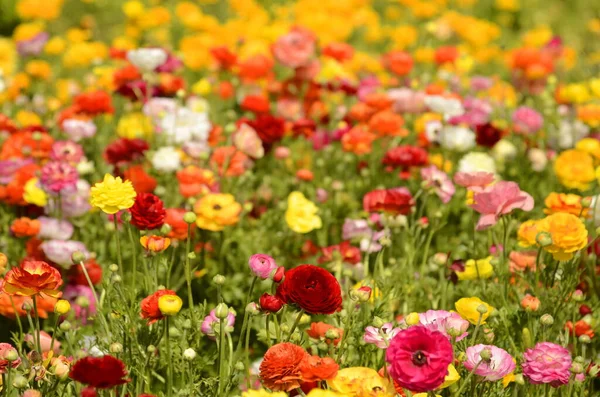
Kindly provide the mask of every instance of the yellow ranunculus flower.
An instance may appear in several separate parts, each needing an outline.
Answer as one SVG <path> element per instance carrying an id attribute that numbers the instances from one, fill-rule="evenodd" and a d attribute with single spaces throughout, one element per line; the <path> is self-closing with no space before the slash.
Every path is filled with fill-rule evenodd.
<path id="1" fill-rule="evenodd" d="M 575 149 L 583 151 L 593 156 L 596 160 L 600 160 L 600 143 L 597 139 L 591 138 L 585 138 L 576 143 Z"/>
<path id="2" fill-rule="evenodd" d="M 494 272 L 493 267 L 491 264 L 492 257 L 488 255 L 488 257 L 481 259 L 474 260 L 472 259 L 466 261 L 464 271 L 460 272 L 456 272 L 457 276 L 459 280 L 467 280 L 486 279 L 492 276 Z"/>
<path id="3" fill-rule="evenodd" d="M 318 229 L 322 227 L 322 219 L 317 215 L 318 209 L 316 205 L 305 197 L 301 192 L 295 191 L 288 196 L 288 205 L 285 217 L 286 222 L 293 231 L 297 233 L 308 233 L 314 229 Z"/>
<path id="4" fill-rule="evenodd" d="M 10 76 L 14 73 L 16 67 L 17 55 L 16 49 L 14 44 L 11 39 L 0 38 L 0 72 L 5 76 L 3 77 Z"/>
<path id="5" fill-rule="evenodd" d="M 318 388 L 313 388 L 307 395 L 307 397 L 342 397 L 346 396 L 346 395 L 338 393 L 334 391 L 330 390 L 326 390 Z"/>
<path id="6" fill-rule="evenodd" d="M 489 316 L 495 309 L 491 306 L 477 297 L 469 297 L 467 298 L 462 298 L 455 302 L 455 307 L 459 315 L 473 324 L 477 324 L 481 315 L 481 324 L 485 324 L 486 320 Z M 483 305 L 487 310 L 485 313 L 480 313 L 477 308 Z"/>
<path id="7" fill-rule="evenodd" d="M 166 316 L 170 316 L 175 315 L 181 310 L 182 304 L 182 300 L 179 296 L 175 295 L 162 295 L 158 300 L 158 306 L 161 313 Z"/>
<path id="8" fill-rule="evenodd" d="M 24 127 L 35 125 L 41 125 L 42 123 L 41 118 L 35 113 L 31 111 L 23 110 L 19 110 L 15 118 L 18 124 Z"/>
<path id="9" fill-rule="evenodd" d="M 64 0 L 18 0 L 16 7 L 17 14 L 23 19 L 33 19 L 54 20 L 60 16 Z"/>
<path id="10" fill-rule="evenodd" d="M 25 202 L 41 207 L 45 207 L 47 205 L 48 199 L 47 195 L 44 190 L 39 187 L 38 184 L 39 178 L 32 178 L 25 183 L 24 187 L 24 191 L 23 198 Z"/>
<path id="11" fill-rule="evenodd" d="M 50 65 L 46 62 L 41 60 L 32 60 L 27 63 L 25 67 L 25 71 L 32 77 L 37 78 L 43 80 L 47 80 L 51 76 L 52 72 Z"/>
<path id="12" fill-rule="evenodd" d="M 576 252 L 582 249 L 587 245 L 588 239 L 587 240 L 588 232 L 584 224 L 579 217 L 569 213 L 555 213 L 541 220 L 538 226 L 539 231 L 543 231 L 549 233 L 552 239 L 552 244 L 543 248 L 548 252 L 551 253 L 554 259 L 561 261 L 570 260 Z"/>
<path id="13" fill-rule="evenodd" d="M 136 193 L 130 180 L 123 181 L 120 177 L 116 177 L 116 178 L 109 174 L 105 174 L 103 181 L 95 184 L 91 189 L 91 198 L 90 202 L 92 206 L 100 208 L 104 212 L 108 214 L 114 214 L 121 210 L 127 209 L 133 206 L 136 197 Z"/>
<path id="14" fill-rule="evenodd" d="M 591 155 L 584 151 L 572 149 L 562 152 L 556 159 L 554 165 L 554 171 L 561 184 L 568 188 L 584 191 L 589 189 L 591 182 L 595 180 L 595 171 L 593 159 Z"/>
<path id="15" fill-rule="evenodd" d="M 448 369 L 448 373 L 445 378 L 443 383 L 439 387 L 439 389 L 447 388 L 457 382 L 461 379 L 461 377 L 457 371 L 453 364 L 449 364 Z"/>
<path id="16" fill-rule="evenodd" d="M 242 209 L 241 205 L 235 201 L 234 195 L 219 193 L 209 193 L 196 202 L 194 206 L 194 211 L 197 215 L 196 224 L 201 229 L 213 231 L 221 231 L 227 226 L 233 225 L 239 221 L 239 215 Z"/>
<path id="17" fill-rule="evenodd" d="M 45 52 L 50 55 L 56 55 L 60 54 L 65 50 L 66 46 L 66 41 L 65 39 L 61 37 L 55 36 L 48 41 L 45 46 L 44 49 Z"/>
<path id="18" fill-rule="evenodd" d="M 333 379 L 327 381 L 329 388 L 334 391 L 346 395 L 355 396 L 391 397 L 397 395 L 393 385 L 387 379 L 380 376 L 374 369 L 363 367 L 351 367 L 349 368 L 341 369 Z"/>
<path id="19" fill-rule="evenodd" d="M 120 119 L 117 125 L 117 133 L 120 137 L 130 139 L 140 138 L 145 139 L 149 138 L 152 134 L 153 130 L 152 124 L 149 118 L 141 112 L 125 113 Z"/>
<path id="20" fill-rule="evenodd" d="M 69 312 L 71 308 L 70 302 L 68 300 L 60 299 L 55 304 L 54 308 L 54 312 L 60 315 L 63 315 Z"/>
<path id="21" fill-rule="evenodd" d="M 254 390 L 250 389 L 244 392 L 242 392 L 242 397 L 287 397 L 287 393 L 283 392 L 270 392 L 265 389 L 260 388 L 262 389 L 256 390 Z"/>
<path id="22" fill-rule="evenodd" d="M 536 239 L 537 234 L 541 231 L 539 227 L 539 220 L 528 220 L 520 225 L 518 232 L 518 236 L 519 246 L 524 247 L 529 247 L 533 246 L 537 244 Z"/>

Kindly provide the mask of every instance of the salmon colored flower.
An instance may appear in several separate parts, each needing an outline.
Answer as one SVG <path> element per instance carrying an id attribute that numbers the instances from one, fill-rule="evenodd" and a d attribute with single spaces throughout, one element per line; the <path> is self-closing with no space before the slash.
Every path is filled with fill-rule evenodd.
<path id="1" fill-rule="evenodd" d="M 342 147 L 344 151 L 353 153 L 359 155 L 367 154 L 371 152 L 372 148 L 372 144 L 376 137 L 375 135 L 366 128 L 360 126 L 356 126 L 351 129 L 342 136 Z"/>
<path id="2" fill-rule="evenodd" d="M 306 356 L 300 366 L 302 377 L 305 382 L 318 382 L 333 379 L 338 372 L 339 366 L 333 359 L 328 357 L 322 358 L 318 356 Z"/>
<path id="3" fill-rule="evenodd" d="M 311 338 L 319 340 L 324 340 L 328 344 L 332 344 L 336 345 L 340 342 L 343 335 L 343 329 L 338 328 L 326 323 L 322 322 L 313 322 L 310 327 L 306 332 Z M 331 339 L 327 337 L 327 332 L 333 329 L 340 336 L 335 339 Z"/>
<path id="4" fill-rule="evenodd" d="M 233 225 L 237 223 L 242 209 L 241 205 L 235 201 L 234 195 L 221 193 L 209 193 L 196 202 L 194 206 L 194 211 L 197 215 L 196 224 L 201 229 L 213 231 L 221 231 L 227 226 Z"/>
<path id="5" fill-rule="evenodd" d="M 297 388 L 301 385 L 303 381 L 301 366 L 308 355 L 306 351 L 299 346 L 286 342 L 277 344 L 269 348 L 265 354 L 262 362 L 260 365 L 260 378 L 264 386 L 273 391 L 284 391 L 288 392 Z"/>
<path id="6" fill-rule="evenodd" d="M 25 237 L 31 237 L 35 236 L 39 233 L 41 226 L 40 220 L 35 219 L 31 219 L 26 217 L 22 217 L 14 220 L 10 226 L 10 230 L 13 235 L 18 238 Z"/>
<path id="7" fill-rule="evenodd" d="M 5 276 L 3 286 L 3 291 L 10 295 L 24 296 L 45 295 L 56 298 L 61 296 L 59 289 L 63 282 L 62 278 L 59 271 L 45 262 L 41 261 L 23 261 L 19 267 L 15 267 L 8 271 Z"/>
<path id="8" fill-rule="evenodd" d="M 569 330 L 569 332 L 577 337 L 579 337 L 583 335 L 587 335 L 591 338 L 593 338 L 595 334 L 593 329 L 591 325 L 587 322 L 583 320 L 576 321 L 574 328 L 572 321 L 567 321 L 565 325 L 565 329 Z"/>
<path id="9" fill-rule="evenodd" d="M 247 155 L 233 146 L 228 146 L 224 147 L 219 147 L 213 151 L 210 161 L 211 166 L 218 170 L 219 175 L 234 176 L 239 176 L 244 173 L 251 163 Z"/>
<path id="10" fill-rule="evenodd" d="M 500 216 L 509 214 L 515 209 L 520 209 L 524 211 L 530 211 L 533 209 L 534 201 L 531 195 L 525 192 L 521 191 L 517 183 L 501 181 L 488 187 L 474 195 L 474 203 L 471 207 L 481 215 L 477 224 L 477 230 L 482 230 L 494 225 L 498 222 Z"/>
<path id="11" fill-rule="evenodd" d="M 536 297 L 533 296 L 529 294 L 526 294 L 524 298 L 521 301 L 521 307 L 525 310 L 530 312 L 534 312 L 538 310 L 540 305 L 540 300 Z"/>
<path id="12" fill-rule="evenodd" d="M 3 292 L 0 286 L 0 315 L 13 319 L 17 317 L 25 317 L 29 312 L 23 309 L 23 307 L 32 307 L 32 302 L 31 298 L 17 295 L 12 296 Z M 48 318 L 49 313 L 52 313 L 57 299 L 47 296 L 40 295 L 37 299 L 37 313 L 39 317 L 44 319 Z M 4 281 L 0 278 L 0 285 Z"/>
<path id="13" fill-rule="evenodd" d="M 207 169 L 203 169 L 194 165 L 190 165 L 181 170 L 177 171 L 176 176 L 179 183 L 179 192 L 183 197 L 187 198 L 207 193 L 212 189 L 215 183 L 215 176 L 213 172 Z"/>
<path id="14" fill-rule="evenodd" d="M 171 242 L 170 238 L 154 235 L 149 236 L 143 236 L 139 239 L 141 244 L 145 249 L 146 251 L 154 253 L 158 253 L 164 251 L 169 247 Z"/>
<path id="15" fill-rule="evenodd" d="M 509 268 L 512 273 L 519 272 L 523 272 L 527 270 L 534 271 L 536 270 L 536 261 L 537 251 L 514 251 L 509 254 Z"/>
<path id="16" fill-rule="evenodd" d="M 187 210 L 178 208 L 167 208 L 166 213 L 165 224 L 169 225 L 172 228 L 167 236 L 178 240 L 184 240 L 187 238 L 188 230 L 188 224 L 184 221 L 184 216 Z M 195 224 L 192 224 L 190 229 L 194 230 L 196 226 Z"/>

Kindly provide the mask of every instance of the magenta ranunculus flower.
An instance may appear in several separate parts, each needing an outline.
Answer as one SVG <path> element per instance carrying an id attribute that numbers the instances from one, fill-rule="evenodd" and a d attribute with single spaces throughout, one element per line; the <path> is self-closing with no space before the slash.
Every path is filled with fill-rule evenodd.
<path id="1" fill-rule="evenodd" d="M 514 371 L 516 365 L 511 355 L 505 350 L 492 345 L 487 345 L 480 344 L 466 348 L 466 359 L 464 363 L 465 368 L 488 381 L 497 381 Z"/>
<path id="2" fill-rule="evenodd" d="M 523 356 L 525 361 L 522 363 L 523 375 L 533 384 L 544 384 L 548 383 L 554 387 L 558 387 L 569 382 L 572 359 L 568 350 L 560 345 L 548 342 L 541 342 L 536 344 L 533 349 L 527 349 Z"/>
<path id="3" fill-rule="evenodd" d="M 424 183 L 424 187 L 433 190 L 441 200 L 445 204 L 449 202 L 455 193 L 455 187 L 448 175 L 439 169 L 434 165 L 432 165 L 421 169 L 420 173 Z"/>
<path id="4" fill-rule="evenodd" d="M 468 321 L 463 319 L 458 313 L 445 311 L 446 310 L 429 310 L 423 313 L 419 313 L 419 322 L 424 326 L 433 331 L 438 331 L 445 335 L 450 341 L 452 337 L 451 333 L 456 336 L 455 341 L 459 341 L 468 336 L 468 332 L 466 332 L 470 324 Z"/>
<path id="5" fill-rule="evenodd" d="M 534 203 L 533 197 L 527 193 L 520 190 L 519 185 L 513 182 L 500 181 L 493 185 L 474 195 L 474 203 L 471 207 L 481 215 L 477 224 L 477 230 L 482 230 L 494 225 L 498 222 L 500 216 L 509 214 L 515 209 L 520 209 L 525 211 L 529 211 L 533 209 Z"/>
<path id="6" fill-rule="evenodd" d="M 512 116 L 512 121 L 514 125 L 515 131 L 520 133 L 527 134 L 531 134 L 536 132 L 542 128 L 543 123 L 543 119 L 542 115 L 535 110 L 531 108 L 525 106 L 521 106 L 515 110 Z"/>
<path id="7" fill-rule="evenodd" d="M 453 351 L 451 343 L 445 335 L 440 332 L 431 330 L 423 326 L 413 326 L 399 332 L 391 341 L 386 353 L 386 360 L 389 364 L 388 371 L 392 378 L 402 387 L 415 392 L 425 392 L 435 390 L 443 383 L 448 371 L 448 366 L 453 360 Z"/>
<path id="8" fill-rule="evenodd" d="M 390 340 L 396 336 L 401 330 L 401 328 L 394 328 L 392 322 L 384 323 L 381 328 L 377 328 L 372 326 L 365 327 L 364 341 L 369 344 L 373 344 L 381 349 L 385 349 L 389 346 Z"/>
<path id="9" fill-rule="evenodd" d="M 40 181 L 43 187 L 50 192 L 57 193 L 65 189 L 74 187 L 76 185 L 78 178 L 77 170 L 72 166 L 66 162 L 58 161 L 49 161 L 42 167 Z"/>
<path id="10" fill-rule="evenodd" d="M 273 258 L 265 254 L 255 254 L 250 257 L 248 264 L 251 270 L 256 276 L 265 279 L 269 279 L 278 266 Z"/>

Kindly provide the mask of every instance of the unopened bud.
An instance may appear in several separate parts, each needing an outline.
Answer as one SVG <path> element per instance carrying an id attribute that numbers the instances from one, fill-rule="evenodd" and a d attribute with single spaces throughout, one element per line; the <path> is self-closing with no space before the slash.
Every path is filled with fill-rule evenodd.
<path id="1" fill-rule="evenodd" d="M 573 301 L 577 302 L 581 302 L 585 300 L 584 292 L 578 289 L 572 295 L 572 297 Z"/>
<path id="2" fill-rule="evenodd" d="M 17 350 L 11 347 L 9 350 L 4 353 L 4 359 L 10 362 L 16 361 L 19 357 Z"/>
<path id="3" fill-rule="evenodd" d="M 492 353 L 491 355 L 491 350 L 487 348 L 485 348 L 481 350 L 480 353 L 479 352 L 481 358 L 486 361 L 491 359 Z"/>
<path id="4" fill-rule="evenodd" d="M 156 347 L 154 345 L 150 345 L 146 347 L 148 348 L 146 349 L 148 353 L 154 353 L 156 351 Z"/>
<path id="5" fill-rule="evenodd" d="M 584 372 L 584 368 L 582 364 L 581 363 L 573 362 L 571 366 L 570 371 L 575 374 L 579 374 Z"/>
<path id="6" fill-rule="evenodd" d="M 15 388 L 19 389 L 23 389 L 27 387 L 28 383 L 28 379 L 23 376 L 19 374 L 20 375 L 16 375 L 14 379 L 12 384 Z"/>
<path id="7" fill-rule="evenodd" d="M 225 284 L 226 280 L 225 276 L 218 274 L 213 277 L 213 283 L 216 285 L 220 286 Z"/>
<path id="8" fill-rule="evenodd" d="M 477 307 L 477 312 L 481 314 L 484 314 L 488 312 L 488 308 L 487 305 L 481 304 Z"/>
<path id="9" fill-rule="evenodd" d="M 524 385 L 525 383 L 525 382 L 524 378 L 522 374 L 516 374 L 514 379 L 515 383 L 519 384 L 520 385 Z"/>
<path id="10" fill-rule="evenodd" d="M 372 323 L 375 328 L 380 328 L 385 324 L 384 320 L 377 316 L 375 316 Z"/>
<path id="11" fill-rule="evenodd" d="M 78 263 L 83 262 L 86 260 L 86 256 L 83 252 L 79 251 L 75 251 L 71 256 L 72 262 L 75 264 L 80 264 Z"/>
<path id="12" fill-rule="evenodd" d="M 118 265 L 114 264 L 112 264 L 109 266 L 109 270 L 114 273 L 115 272 L 117 272 L 119 268 Z"/>
<path id="13" fill-rule="evenodd" d="M 193 212 L 186 212 L 183 217 L 184 221 L 188 224 L 192 224 L 196 222 L 197 217 L 195 213 Z"/>
<path id="14" fill-rule="evenodd" d="M 112 353 L 117 354 L 122 352 L 123 350 L 123 346 L 121 343 L 115 342 L 110 345 L 109 350 Z"/>
<path id="15" fill-rule="evenodd" d="M 536 241 L 539 246 L 544 247 L 550 246 L 553 243 L 551 234 L 547 232 L 541 232 L 536 235 Z"/>
<path id="16" fill-rule="evenodd" d="M 221 303 L 216 306 L 215 311 L 215 316 L 219 319 L 224 320 L 222 319 L 226 319 L 229 314 L 229 310 L 228 306 L 224 303 Z"/>
<path id="17" fill-rule="evenodd" d="M 121 213 L 120 220 L 124 222 L 129 222 L 132 218 L 132 216 L 130 212 L 128 211 L 126 211 Z"/>
<path id="18" fill-rule="evenodd" d="M 243 371 L 245 368 L 245 366 L 243 362 L 240 361 L 236 363 L 234 367 L 237 371 Z"/>
<path id="19" fill-rule="evenodd" d="M 525 348 L 530 348 L 532 345 L 532 340 L 531 333 L 528 328 L 523 328 L 522 333 L 522 338 L 523 344 Z"/>
<path id="20" fill-rule="evenodd" d="M 579 341 L 584 344 L 588 344 L 591 343 L 591 339 L 589 335 L 584 334 L 578 337 Z"/>
<path id="21" fill-rule="evenodd" d="M 415 325 L 419 323 L 419 314 L 415 312 L 413 312 L 406 316 L 405 320 L 406 324 L 410 326 Z"/>
<path id="22" fill-rule="evenodd" d="M 554 322 L 553 316 L 549 314 L 545 314 L 540 317 L 540 323 L 543 325 L 549 326 L 553 324 Z"/>
<path id="23" fill-rule="evenodd" d="M 170 225 L 165 223 L 161 226 L 160 231 L 162 235 L 167 235 L 171 232 L 172 228 Z"/>
<path id="24" fill-rule="evenodd" d="M 184 350 L 183 355 L 184 359 L 188 361 L 192 361 L 196 358 L 197 354 L 195 350 L 191 348 L 186 348 L 188 349 Z"/>
<path id="25" fill-rule="evenodd" d="M 327 330 L 325 334 L 325 338 L 333 340 L 340 338 L 340 334 L 338 330 L 334 328 L 330 328 L 332 329 Z"/>
<path id="26" fill-rule="evenodd" d="M 66 332 L 70 330 L 71 328 L 71 323 L 68 321 L 63 321 L 59 326 L 60 330 L 64 332 Z"/>

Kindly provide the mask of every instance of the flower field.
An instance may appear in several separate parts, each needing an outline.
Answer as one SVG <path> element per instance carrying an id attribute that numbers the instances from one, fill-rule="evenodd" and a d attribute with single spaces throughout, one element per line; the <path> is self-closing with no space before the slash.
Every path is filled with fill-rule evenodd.
<path id="1" fill-rule="evenodd" d="M 595 397 L 600 393 L 600 267 L 600 2 L 583 0 L 0 0 L 0 397 L 274 397 L 297 396 L 322 397 Z"/>

